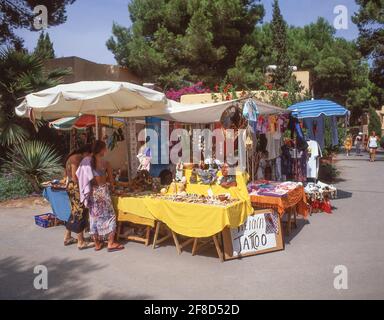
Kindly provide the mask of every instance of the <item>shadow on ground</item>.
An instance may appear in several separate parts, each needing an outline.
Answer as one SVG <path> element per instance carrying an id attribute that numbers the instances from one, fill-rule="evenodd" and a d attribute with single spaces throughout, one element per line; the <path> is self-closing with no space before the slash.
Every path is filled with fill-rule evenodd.
<path id="1" fill-rule="evenodd" d="M 0 299 L 86 299 L 91 297 L 91 284 L 87 285 L 87 274 L 99 271 L 105 268 L 107 265 L 95 264 L 88 259 L 78 259 L 74 260 L 68 259 L 51 259 L 34 264 L 25 262 L 22 258 L 12 256 L 0 260 Z M 34 278 L 39 275 L 33 273 L 35 265 L 43 265 L 47 267 L 48 273 L 48 290 L 37 290 L 34 286 Z M 109 292 L 96 297 L 100 299 L 149 299 L 150 297 L 142 295 L 133 296 L 117 293 Z"/>
<path id="2" fill-rule="evenodd" d="M 344 199 L 351 198 L 353 194 L 352 192 L 347 191 L 338 189 L 337 192 L 337 198 L 333 200 Z"/>
<path id="3" fill-rule="evenodd" d="M 310 221 L 307 219 L 297 219 L 297 228 L 292 227 L 291 231 L 289 235 L 287 235 L 285 231 L 286 229 L 286 224 L 284 221 L 282 226 L 284 229 L 284 240 L 286 245 L 290 243 L 300 232 L 306 225 L 310 224 Z"/>

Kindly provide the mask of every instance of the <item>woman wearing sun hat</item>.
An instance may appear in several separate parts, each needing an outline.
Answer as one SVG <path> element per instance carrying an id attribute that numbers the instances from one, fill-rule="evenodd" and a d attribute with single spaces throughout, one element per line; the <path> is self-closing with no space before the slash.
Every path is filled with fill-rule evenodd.
<path id="1" fill-rule="evenodd" d="M 363 136 L 362 132 L 359 132 L 355 139 L 355 143 L 356 153 L 357 156 L 361 156 L 361 150 L 363 143 Z"/>

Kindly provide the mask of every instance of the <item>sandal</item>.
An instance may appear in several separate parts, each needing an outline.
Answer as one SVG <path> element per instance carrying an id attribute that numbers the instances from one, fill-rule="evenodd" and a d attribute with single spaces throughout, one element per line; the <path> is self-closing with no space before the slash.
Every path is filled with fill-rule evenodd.
<path id="1" fill-rule="evenodd" d="M 104 245 L 102 242 L 98 248 L 95 243 L 94 250 L 96 251 L 100 251 L 104 246 Z"/>
<path id="2" fill-rule="evenodd" d="M 122 250 L 126 247 L 122 246 L 124 245 L 118 244 L 116 247 L 108 248 L 108 252 L 113 252 Z"/>
<path id="3" fill-rule="evenodd" d="M 95 246 L 94 242 L 85 242 L 82 246 L 78 246 L 78 249 L 81 250 L 87 249 L 95 247 Z"/>
<path id="4" fill-rule="evenodd" d="M 68 238 L 70 239 L 64 240 L 64 246 L 68 246 L 74 244 L 75 244 L 79 241 L 78 240 L 72 237 Z"/>

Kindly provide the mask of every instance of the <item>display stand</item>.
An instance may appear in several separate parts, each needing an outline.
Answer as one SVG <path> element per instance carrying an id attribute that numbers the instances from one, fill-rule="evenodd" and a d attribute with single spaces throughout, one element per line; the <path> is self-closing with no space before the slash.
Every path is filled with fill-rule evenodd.
<path id="1" fill-rule="evenodd" d="M 151 248 L 155 249 L 157 245 L 161 244 L 163 242 L 171 238 L 173 238 L 176 248 L 178 254 L 181 254 L 182 248 L 178 240 L 175 232 L 168 228 L 165 224 L 160 221 L 156 221 L 156 225 L 153 243 L 153 247 Z M 158 239 L 162 226 L 165 234 L 159 239 Z"/>
<path id="2" fill-rule="evenodd" d="M 224 258 L 223 254 L 217 235 L 215 235 L 209 238 L 193 238 L 192 256 L 196 255 L 197 251 L 201 250 L 204 247 L 209 244 L 214 243 L 216 251 L 221 262 L 224 262 Z M 199 246 L 198 242 L 200 241 L 202 242 Z M 206 241 L 203 240 L 206 239 Z"/>
<path id="3" fill-rule="evenodd" d="M 236 256 L 234 253 L 234 241 L 237 239 L 233 239 L 233 235 L 231 229 L 227 228 L 223 230 L 222 234 L 223 238 L 224 256 L 224 260 L 228 260 L 237 259 L 245 257 L 276 251 L 284 250 L 283 231 L 281 227 L 281 219 L 280 216 L 277 220 L 278 224 L 278 232 L 274 234 L 274 245 L 269 247 L 265 249 L 253 248 L 255 249 L 248 252 L 244 253 L 239 252 Z M 254 215 L 255 216 L 262 214 L 272 214 L 275 212 L 270 209 L 265 209 L 261 210 L 255 210 Z M 252 230 L 251 236 L 255 236 L 257 232 Z"/>
<path id="4" fill-rule="evenodd" d="M 151 230 L 154 226 L 154 221 L 143 217 L 139 217 L 136 215 L 125 212 L 124 213 L 119 211 L 118 217 L 124 216 L 124 220 L 123 221 L 119 220 L 118 223 L 117 234 L 117 238 L 127 240 L 139 242 L 143 243 L 147 246 L 149 245 L 150 241 L 150 232 Z M 122 228 L 125 223 L 130 223 L 138 225 L 145 226 L 146 232 L 145 230 L 145 235 L 146 236 L 142 237 L 135 235 L 126 235 L 122 234 Z"/>

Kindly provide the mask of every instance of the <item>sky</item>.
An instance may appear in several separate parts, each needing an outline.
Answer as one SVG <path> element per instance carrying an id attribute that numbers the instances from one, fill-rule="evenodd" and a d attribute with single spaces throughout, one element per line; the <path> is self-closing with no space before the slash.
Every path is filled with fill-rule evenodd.
<path id="1" fill-rule="evenodd" d="M 107 40 L 111 35 L 112 26 L 113 22 L 129 27 L 130 23 L 128 8 L 129 0 L 77 0 L 74 4 L 67 7 L 67 19 L 66 23 L 48 29 L 49 34 L 54 46 L 56 57 L 76 56 L 99 63 L 112 64 L 116 63 L 112 53 L 107 49 L 105 44 Z M 289 25 L 302 26 L 316 21 L 318 17 L 323 17 L 333 24 L 337 14 L 334 14 L 334 8 L 339 5 L 343 5 L 347 10 L 349 18 L 347 29 L 337 30 L 336 36 L 343 37 L 349 40 L 356 39 L 358 35 L 357 27 L 352 23 L 350 17 L 356 12 L 358 7 L 354 0 L 281 0 L 279 1 L 282 14 Z M 21 36 L 25 41 L 25 45 L 29 50 L 33 50 L 36 45 L 39 33 L 26 30 L 18 30 L 17 34 Z M 273 0 L 262 0 L 266 13 L 263 22 L 271 21 L 272 13 L 272 4 Z"/>

